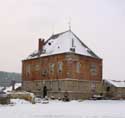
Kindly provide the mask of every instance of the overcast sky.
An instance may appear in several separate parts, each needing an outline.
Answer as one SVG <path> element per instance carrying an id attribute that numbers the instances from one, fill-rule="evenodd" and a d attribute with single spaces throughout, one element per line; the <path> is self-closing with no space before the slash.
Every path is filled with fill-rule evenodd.
<path id="1" fill-rule="evenodd" d="M 112 79 L 120 79 L 125 80 L 125 38 L 125 0 L 0 0 L 0 70 L 3 71 L 17 72 L 21 72 L 21 60 L 26 58 L 32 52 L 37 49 L 38 42 L 37 39 L 41 37 L 47 39 L 53 32 L 56 33 L 64 31 L 68 29 L 68 22 L 71 17 L 72 30 L 82 41 L 98 55 L 103 59 L 104 68 L 103 69 L 104 73 L 103 74 L 103 78 Z"/>

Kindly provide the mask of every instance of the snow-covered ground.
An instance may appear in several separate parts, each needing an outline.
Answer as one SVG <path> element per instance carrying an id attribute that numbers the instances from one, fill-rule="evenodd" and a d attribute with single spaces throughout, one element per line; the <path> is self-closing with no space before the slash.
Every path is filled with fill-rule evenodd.
<path id="1" fill-rule="evenodd" d="M 6 87 L 5 86 L 5 90 L 3 86 L 2 88 L 0 85 L 0 90 L 1 92 L 3 88 L 4 90 L 3 91 L 7 93 L 8 92 L 12 91 L 12 86 Z M 20 83 L 15 83 L 15 88 L 16 90 L 19 86 L 20 88 L 22 84 Z"/>
<path id="2" fill-rule="evenodd" d="M 15 104 L 11 105 L 3 105 L 5 106 L 0 105 L 0 118 L 125 118 L 125 101 L 88 101 L 88 100 L 80 102 L 78 101 L 65 102 L 59 101 L 49 101 L 49 103 L 47 104 L 38 103 L 36 104 L 32 104 L 26 101 L 22 100 L 13 100 L 11 101 Z"/>

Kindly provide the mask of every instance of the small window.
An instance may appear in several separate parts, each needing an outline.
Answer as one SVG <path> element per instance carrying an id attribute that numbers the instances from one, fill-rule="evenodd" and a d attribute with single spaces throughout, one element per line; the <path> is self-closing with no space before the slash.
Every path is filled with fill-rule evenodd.
<path id="1" fill-rule="evenodd" d="M 97 75 L 97 65 L 95 64 L 91 64 L 91 65 L 90 69 L 91 75 Z"/>
<path id="2" fill-rule="evenodd" d="M 50 72 L 53 73 L 54 71 L 54 67 L 55 65 L 54 64 L 50 64 Z"/>
<path id="3" fill-rule="evenodd" d="M 61 62 L 59 62 L 58 65 L 58 72 L 62 72 L 63 67 L 63 63 Z"/>
<path id="4" fill-rule="evenodd" d="M 77 62 L 76 67 L 76 72 L 79 73 L 80 73 L 80 69 L 81 65 L 80 62 Z"/>

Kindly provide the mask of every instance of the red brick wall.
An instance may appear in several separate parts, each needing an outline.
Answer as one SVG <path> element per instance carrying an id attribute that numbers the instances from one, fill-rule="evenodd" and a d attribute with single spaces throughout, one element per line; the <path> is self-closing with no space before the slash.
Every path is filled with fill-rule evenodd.
<path id="1" fill-rule="evenodd" d="M 69 78 L 76 79 L 93 80 L 102 80 L 102 61 L 103 60 L 90 57 L 68 53 L 66 54 L 61 54 L 49 56 L 39 58 L 35 59 L 25 60 L 22 62 L 22 74 L 23 80 L 36 80 L 57 79 L 62 79 Z M 96 74 L 94 75 L 92 75 L 91 70 L 91 65 L 94 65 L 92 64 L 96 65 Z M 62 68 L 62 72 L 59 72 L 58 69 L 58 62 L 62 62 L 63 63 Z M 50 64 L 54 64 L 54 70 L 52 73 L 50 70 Z M 81 71 L 77 72 L 77 65 L 78 61 L 80 64 L 80 70 Z M 44 72 L 45 70 L 47 73 L 46 75 Z"/>

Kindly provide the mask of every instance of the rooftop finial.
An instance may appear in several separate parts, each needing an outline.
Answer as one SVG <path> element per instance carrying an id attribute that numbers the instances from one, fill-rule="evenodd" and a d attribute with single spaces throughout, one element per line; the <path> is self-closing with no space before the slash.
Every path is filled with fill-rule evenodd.
<path id="1" fill-rule="evenodd" d="M 55 25 L 53 23 L 52 28 L 52 35 L 54 35 Z"/>
<path id="2" fill-rule="evenodd" d="M 69 23 L 68 21 L 69 30 L 71 30 L 71 18 L 69 16 Z"/>

